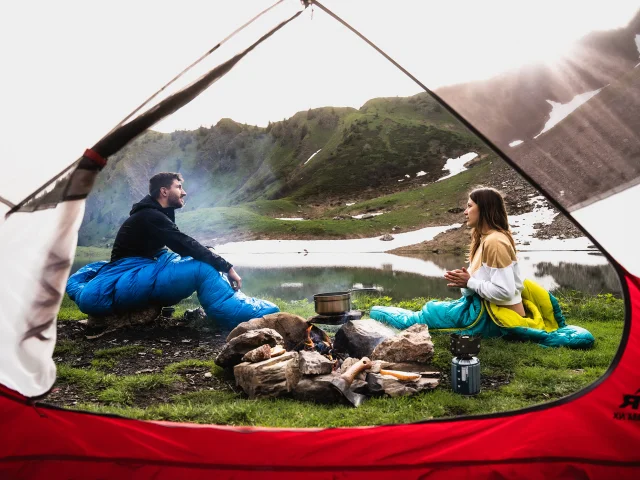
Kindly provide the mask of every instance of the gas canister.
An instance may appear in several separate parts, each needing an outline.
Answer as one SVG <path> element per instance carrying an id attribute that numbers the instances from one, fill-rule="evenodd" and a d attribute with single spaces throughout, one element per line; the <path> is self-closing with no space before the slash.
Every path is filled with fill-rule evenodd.
<path id="1" fill-rule="evenodd" d="M 451 364 L 451 378 L 452 388 L 454 392 L 464 395 L 477 395 L 480 391 L 480 362 L 477 357 L 463 358 L 453 357 Z"/>

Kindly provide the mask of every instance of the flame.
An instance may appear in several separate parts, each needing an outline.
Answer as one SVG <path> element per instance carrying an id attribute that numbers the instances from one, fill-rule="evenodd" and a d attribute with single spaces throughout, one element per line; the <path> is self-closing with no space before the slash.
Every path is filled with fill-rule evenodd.
<path id="1" fill-rule="evenodd" d="M 304 345 L 305 350 L 313 350 L 315 349 L 315 345 L 311 338 L 311 332 L 313 325 L 310 325 L 306 330 Z"/>

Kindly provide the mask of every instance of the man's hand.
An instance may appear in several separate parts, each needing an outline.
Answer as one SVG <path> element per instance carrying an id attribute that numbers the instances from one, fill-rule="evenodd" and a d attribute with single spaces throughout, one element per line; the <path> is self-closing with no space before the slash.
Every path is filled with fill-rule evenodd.
<path id="1" fill-rule="evenodd" d="M 443 277 L 450 282 L 446 285 L 452 287 L 466 288 L 468 281 L 471 276 L 465 267 L 461 267 L 463 268 L 452 271 L 447 271 Z"/>
<path id="2" fill-rule="evenodd" d="M 232 286 L 234 290 L 239 291 L 242 287 L 242 279 L 234 269 L 233 266 L 228 272 L 228 277 Z"/>

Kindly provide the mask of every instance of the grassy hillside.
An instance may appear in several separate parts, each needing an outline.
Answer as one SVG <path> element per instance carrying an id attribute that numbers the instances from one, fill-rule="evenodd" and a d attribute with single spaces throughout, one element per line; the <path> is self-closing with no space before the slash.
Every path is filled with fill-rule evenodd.
<path id="1" fill-rule="evenodd" d="M 434 225 L 442 225 L 461 222 L 461 214 L 448 212 L 452 209 L 464 207 L 470 185 L 488 180 L 494 168 L 495 160 L 485 159 L 472 168 L 451 178 L 422 187 L 381 196 L 349 206 L 318 208 L 300 207 L 290 200 L 259 201 L 224 207 L 205 207 L 189 211 L 177 211 L 176 221 L 182 230 L 204 242 L 213 244 L 228 241 L 250 239 L 290 238 L 311 239 L 317 238 L 336 239 L 368 237 L 390 233 L 394 226 L 406 231 Z M 368 212 L 385 213 L 366 219 L 336 219 Z M 293 217 L 306 215 L 308 220 L 295 222 L 277 219 L 277 217 Z M 108 238 L 102 245 L 110 244 Z"/>
<path id="2" fill-rule="evenodd" d="M 318 214 L 316 207 L 336 206 L 346 199 L 364 200 L 417 188 L 438 178 L 447 159 L 472 151 L 484 152 L 483 147 L 458 123 L 425 93 L 406 98 L 382 98 L 370 100 L 360 109 L 327 107 L 297 113 L 292 117 L 263 128 L 240 124 L 225 118 L 213 127 L 167 134 L 149 131 L 111 158 L 88 200 L 79 240 L 81 245 L 108 246 L 133 204 L 146 195 L 148 178 L 160 171 L 180 171 L 186 179 L 187 205 L 179 214 L 182 224 L 204 235 L 247 236 L 256 234 L 269 236 L 292 227 L 273 218 L 280 216 L 311 216 L 314 220 L 295 227 L 305 236 L 339 237 L 365 235 L 381 231 L 375 224 L 387 221 L 413 227 L 425 222 L 405 219 L 398 212 L 385 220 L 378 219 L 363 228 L 363 224 L 334 225 L 329 215 Z M 416 173 L 420 171 L 427 172 L 417 182 Z M 400 183 L 408 174 L 414 181 Z M 401 197 L 386 202 L 403 203 Z"/>

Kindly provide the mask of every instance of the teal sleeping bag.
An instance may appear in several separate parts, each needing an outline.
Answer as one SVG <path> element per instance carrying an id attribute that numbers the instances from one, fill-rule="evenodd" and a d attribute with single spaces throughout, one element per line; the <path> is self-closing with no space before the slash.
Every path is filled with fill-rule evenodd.
<path id="1" fill-rule="evenodd" d="M 232 328 L 242 322 L 280 311 L 278 307 L 269 301 L 253 298 L 233 289 L 224 274 L 205 263 L 162 250 L 154 258 L 130 257 L 111 262 L 96 262 L 86 265 L 70 277 L 67 283 L 66 292 L 83 313 L 100 316 L 143 308 L 153 304 L 165 306 L 173 305 L 197 292 L 198 298 L 208 317 L 215 320 L 221 327 Z"/>
<path id="2" fill-rule="evenodd" d="M 486 338 L 504 336 L 516 339 L 533 341 L 541 345 L 549 347 L 589 348 L 593 346 L 595 340 L 592 334 L 582 327 L 567 325 L 556 298 L 535 282 L 526 279 L 522 295 L 526 316 L 522 317 L 512 310 L 488 302 L 476 294 L 463 297 L 454 301 L 431 301 L 426 303 L 421 310 L 416 312 L 395 307 L 387 307 L 373 306 L 369 314 L 372 318 L 399 329 L 404 329 L 416 323 L 425 324 L 434 332 L 462 333 L 472 335 L 481 335 Z"/>

